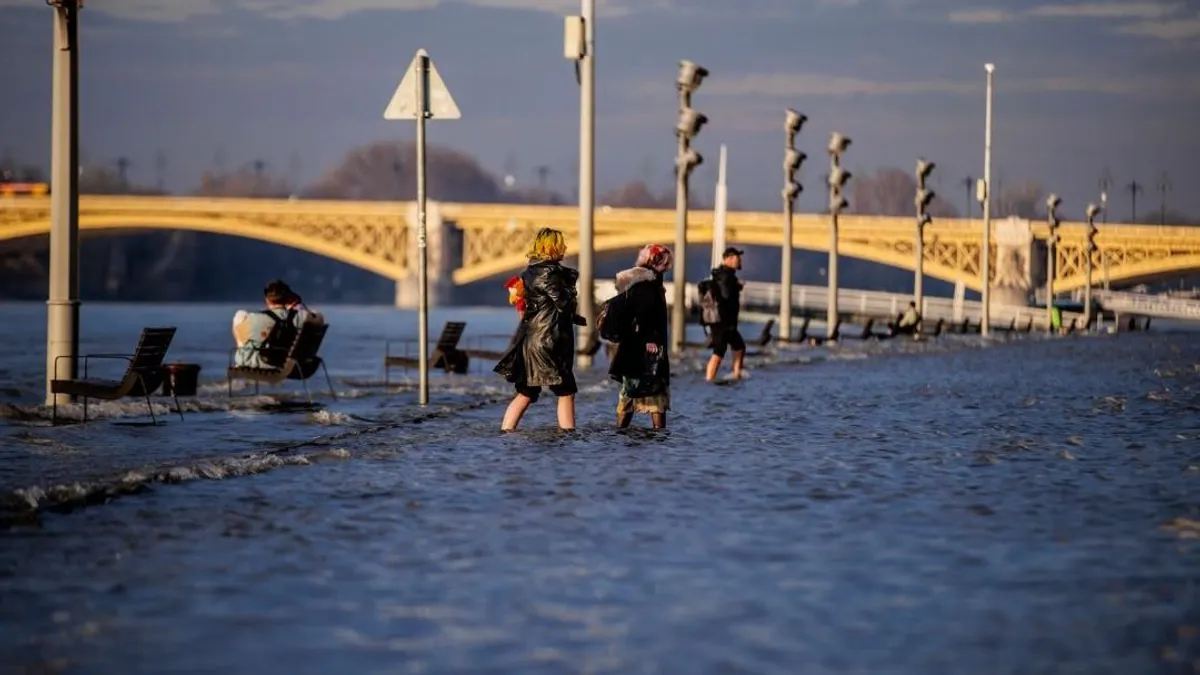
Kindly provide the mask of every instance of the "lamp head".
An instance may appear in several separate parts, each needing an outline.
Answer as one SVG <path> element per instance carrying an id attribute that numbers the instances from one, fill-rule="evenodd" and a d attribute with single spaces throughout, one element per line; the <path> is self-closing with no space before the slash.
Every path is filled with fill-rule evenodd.
<path id="1" fill-rule="evenodd" d="M 790 108 L 786 110 L 785 123 L 785 130 L 791 137 L 800 131 L 802 127 L 807 121 L 807 116 Z"/>
<path id="2" fill-rule="evenodd" d="M 679 73 L 677 79 L 677 86 L 681 89 L 689 91 L 693 91 L 699 87 L 704 79 L 709 75 L 709 71 L 703 67 L 695 63 L 688 60 L 682 60 L 679 64 Z"/>
<path id="3" fill-rule="evenodd" d="M 840 155 L 846 151 L 851 144 L 851 140 L 838 132 L 832 132 L 830 140 L 828 150 L 831 155 Z"/>

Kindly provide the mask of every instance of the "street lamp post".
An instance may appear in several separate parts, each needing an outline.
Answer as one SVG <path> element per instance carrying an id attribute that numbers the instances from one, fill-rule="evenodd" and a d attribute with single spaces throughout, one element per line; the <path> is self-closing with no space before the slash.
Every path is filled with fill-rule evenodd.
<path id="1" fill-rule="evenodd" d="M 690 147 L 690 142 L 707 121 L 707 117 L 691 107 L 691 96 L 709 73 L 706 69 L 690 61 L 682 60 L 676 83 L 680 101 L 680 109 L 676 130 L 679 145 L 675 162 L 676 180 L 676 206 L 675 257 L 673 273 L 674 287 L 672 314 L 672 345 L 674 354 L 682 354 L 686 341 L 686 284 L 688 193 L 688 180 L 691 172 L 702 163 L 702 156 Z"/>
<path id="2" fill-rule="evenodd" d="M 916 213 L 916 229 L 914 245 L 915 264 L 914 283 L 914 299 L 919 315 L 924 316 L 925 310 L 923 302 L 924 227 L 933 221 L 928 209 L 935 196 L 934 192 L 926 187 L 928 178 L 936 166 L 933 162 L 929 162 L 923 159 L 918 159 L 916 170 L 917 187 L 915 199 Z"/>
<path id="3" fill-rule="evenodd" d="M 806 158 L 805 153 L 798 151 L 794 146 L 795 137 L 806 121 L 808 117 L 788 108 L 785 114 L 785 144 L 783 164 L 784 184 L 782 191 L 784 217 L 781 262 L 781 285 L 779 327 L 781 343 L 790 341 L 792 321 L 793 247 L 793 213 L 795 201 L 802 190 L 802 186 L 796 179 L 795 175 Z"/>
<path id="4" fill-rule="evenodd" d="M 578 310 L 588 323 L 578 328 L 577 364 L 585 369 L 593 364 L 591 345 L 595 332 L 594 210 L 595 90 L 594 42 L 595 38 L 595 0 L 581 0 L 581 16 L 566 18 L 565 57 L 576 62 L 580 96 L 579 166 L 578 174 L 579 246 Z"/>
<path id="5" fill-rule="evenodd" d="M 1053 323 L 1054 307 L 1054 283 L 1056 272 L 1057 245 L 1059 241 L 1058 228 L 1061 222 L 1057 214 L 1057 209 L 1061 203 L 1061 199 L 1055 194 L 1051 194 L 1047 199 L 1047 223 L 1048 227 L 1047 248 L 1047 275 L 1045 291 L 1046 295 L 1047 319 L 1047 330 L 1052 333 L 1054 329 Z"/>
<path id="6" fill-rule="evenodd" d="M 833 131 L 828 148 L 830 159 L 830 171 L 828 179 L 829 192 L 830 234 L 828 266 L 827 331 L 827 339 L 836 340 L 838 335 L 839 321 L 838 294 L 838 256 L 839 252 L 838 219 L 840 213 L 849 205 L 844 195 L 844 189 L 851 177 L 850 173 L 841 168 L 841 158 L 851 144 L 851 139 Z"/>
<path id="7" fill-rule="evenodd" d="M 1097 249 L 1095 238 L 1098 233 L 1095 223 L 1095 218 L 1100 209 L 1094 204 L 1089 204 L 1086 211 L 1087 219 L 1087 237 L 1085 257 L 1084 317 L 1085 321 L 1085 329 L 1090 328 L 1092 321 L 1092 290 L 1093 256 Z"/>
<path id="8" fill-rule="evenodd" d="M 70 402 L 71 396 L 52 394 L 51 383 L 53 379 L 75 379 L 77 372 L 79 333 L 79 238 L 78 185 L 79 163 L 78 124 L 78 15 L 84 0 L 51 0 L 47 3 L 54 8 L 52 99 L 50 260 L 46 347 L 46 405 Z"/>
<path id="9" fill-rule="evenodd" d="M 991 216 L 992 212 L 991 205 L 992 138 L 993 132 L 993 101 L 995 64 L 989 63 L 985 65 L 986 77 L 985 146 L 983 189 L 983 234 L 980 253 L 981 293 L 981 319 L 980 330 L 983 337 L 990 336 L 990 288 Z"/>

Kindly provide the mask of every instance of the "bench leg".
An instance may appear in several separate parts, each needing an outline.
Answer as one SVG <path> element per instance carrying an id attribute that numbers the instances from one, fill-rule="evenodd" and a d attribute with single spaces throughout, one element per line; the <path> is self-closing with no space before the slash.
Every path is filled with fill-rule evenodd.
<path id="1" fill-rule="evenodd" d="M 172 394 L 174 401 L 176 405 L 176 410 L 182 422 L 184 419 L 184 415 L 183 417 L 181 406 L 177 396 L 173 390 Z"/>
<path id="2" fill-rule="evenodd" d="M 311 393 L 308 387 L 307 388 L 307 383 L 306 379 L 301 379 L 301 382 L 308 401 L 312 405 L 313 401 Z"/>
<path id="3" fill-rule="evenodd" d="M 227 374 L 227 389 L 228 397 L 231 398 L 233 397 L 232 381 L 232 377 Z"/>
<path id="4" fill-rule="evenodd" d="M 330 390 L 331 396 L 334 400 L 337 400 L 336 393 L 333 386 L 324 361 L 323 359 L 319 362 Z"/>
<path id="5" fill-rule="evenodd" d="M 57 395 L 54 395 L 52 401 L 52 426 L 56 426 L 57 422 Z"/>
<path id="6" fill-rule="evenodd" d="M 148 407 L 149 412 L 152 419 L 152 423 L 157 426 L 157 420 L 155 414 L 153 410 L 152 403 L 150 397 L 146 392 L 145 397 Z"/>
<path id="7" fill-rule="evenodd" d="M 88 399 L 85 395 L 83 398 L 83 422 L 86 423 L 88 422 Z"/>

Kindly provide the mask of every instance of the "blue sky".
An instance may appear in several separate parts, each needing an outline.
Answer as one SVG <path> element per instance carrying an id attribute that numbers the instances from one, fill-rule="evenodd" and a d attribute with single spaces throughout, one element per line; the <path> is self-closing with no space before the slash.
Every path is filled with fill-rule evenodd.
<path id="1" fill-rule="evenodd" d="M 730 198 L 756 208 L 775 208 L 779 199 L 783 109 L 793 106 L 811 118 L 797 142 L 805 152 L 803 210 L 816 210 L 824 199 L 816 184 L 827 165 L 822 149 L 835 128 L 854 140 L 846 161 L 852 172 L 892 165 L 908 170 L 922 154 L 938 163 L 943 192 L 958 206 L 965 200 L 962 177 L 981 175 L 985 62 L 997 63 L 995 166 L 999 181 L 1037 180 L 1063 196 L 1065 213 L 1077 216 L 1096 195 L 1098 177 L 1107 166 L 1119 186 L 1135 178 L 1146 186 L 1138 209 L 1157 208 L 1156 181 L 1165 170 L 1173 183 L 1168 205 L 1200 216 L 1200 2 L 1072 2 L 933 0 L 598 0 L 597 35 L 598 183 L 601 190 L 640 177 L 667 188 L 674 151 L 675 73 L 679 58 L 693 59 L 713 72 L 693 100 L 711 119 L 694 144 L 707 159 L 694 181 L 697 190 L 711 191 L 719 143 L 730 145 Z M 551 166 L 550 185 L 567 192 L 577 161 L 578 93 L 572 64 L 562 57 L 562 15 L 579 12 L 575 0 L 89 0 L 82 16 L 82 145 L 90 161 L 133 159 L 132 178 L 152 184 L 155 152 L 168 155 L 167 187 L 187 189 L 221 156 L 227 168 L 260 158 L 282 173 L 298 167 L 302 179 L 313 180 L 355 145 L 386 138 L 411 138 L 412 125 L 382 120 L 382 111 L 417 47 L 427 48 L 464 114 L 463 120 L 432 124 L 429 139 L 470 152 L 497 175 L 514 166 L 518 181 L 533 182 L 537 165 Z M 40 162 L 49 154 L 51 12 L 42 0 L 0 0 L 0 92 L 0 149 Z M 1113 220 L 1129 217 L 1129 196 L 1127 190 L 1110 198 Z"/>

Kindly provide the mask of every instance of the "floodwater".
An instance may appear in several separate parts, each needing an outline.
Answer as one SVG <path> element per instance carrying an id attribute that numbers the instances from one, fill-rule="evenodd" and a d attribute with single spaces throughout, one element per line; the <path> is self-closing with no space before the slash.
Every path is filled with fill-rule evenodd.
<path id="1" fill-rule="evenodd" d="M 93 307 L 83 324 L 96 352 L 132 346 L 138 326 L 168 322 L 181 328 L 171 358 L 202 363 L 210 380 L 178 417 L 151 428 L 133 402 L 96 406 L 103 418 L 91 424 L 50 428 L 39 407 L 43 308 L 7 304 L 0 341 L 31 340 L 22 355 L 0 362 L 9 403 L 0 405 L 0 490 L 9 495 L 9 527 L 0 539 L 0 671 L 23 673 L 900 673 L 1200 673 L 1200 339 L 1187 332 L 980 342 L 977 336 L 774 350 L 750 359 L 750 379 L 730 386 L 705 385 L 696 373 L 703 357 L 686 359 L 673 382 L 674 407 L 668 432 L 611 430 L 615 389 L 599 375 L 583 376 L 578 433 L 558 433 L 549 400 L 535 406 L 520 433 L 497 432 L 505 389 L 482 363 L 476 376 L 434 378 L 434 405 L 423 413 L 414 407 L 410 374 L 393 394 L 379 381 L 384 339 L 411 334 L 411 316 L 385 309 L 331 308 L 327 356 L 339 399 L 317 394 L 314 408 L 291 382 L 291 397 L 243 392 L 230 403 L 221 374 L 230 307 Z M 511 312 L 449 309 L 432 320 L 465 317 L 469 336 L 510 331 Z"/>

